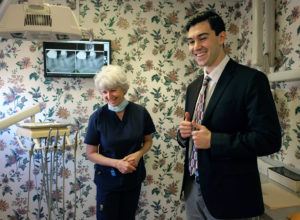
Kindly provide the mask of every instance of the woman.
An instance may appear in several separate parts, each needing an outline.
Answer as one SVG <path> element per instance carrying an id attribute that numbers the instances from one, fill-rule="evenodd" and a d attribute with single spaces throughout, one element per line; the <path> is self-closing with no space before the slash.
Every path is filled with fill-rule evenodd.
<path id="1" fill-rule="evenodd" d="M 95 163 L 95 176 L 94 181 L 97 187 L 97 219 L 106 220 L 134 220 L 140 194 L 142 181 L 145 179 L 146 173 L 143 159 L 143 155 L 149 150 L 152 145 L 152 133 L 156 131 L 150 115 L 144 107 L 128 101 L 124 97 L 127 92 L 129 85 L 125 75 L 119 66 L 110 65 L 103 67 L 101 71 L 97 74 L 94 80 L 96 89 L 101 92 L 107 103 L 92 114 L 90 118 L 85 139 L 86 149 L 86 153 L 89 160 Z"/>

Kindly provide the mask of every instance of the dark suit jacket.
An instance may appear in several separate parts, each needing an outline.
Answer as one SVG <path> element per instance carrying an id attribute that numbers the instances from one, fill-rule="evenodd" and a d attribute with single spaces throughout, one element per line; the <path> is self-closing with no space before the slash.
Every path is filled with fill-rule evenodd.
<path id="1" fill-rule="evenodd" d="M 275 106 L 271 93 L 269 83 L 267 77 L 261 72 L 239 64 L 232 60 L 230 60 L 221 75 L 203 117 L 202 124 L 206 126 L 212 133 L 211 138 L 211 148 L 206 150 L 198 150 L 198 168 L 200 179 L 201 190 L 207 207 L 211 214 L 217 218 L 244 218 L 261 215 L 264 211 L 264 209 L 261 186 L 257 164 L 257 157 L 271 154 L 276 152 L 280 149 L 281 143 L 281 131 Z M 203 79 L 203 75 L 189 85 L 186 96 L 186 103 L 185 110 L 192 116 Z M 181 146 L 186 147 L 185 168 L 183 185 L 189 176 L 188 165 L 189 139 L 182 139 L 178 131 L 178 141 Z"/>

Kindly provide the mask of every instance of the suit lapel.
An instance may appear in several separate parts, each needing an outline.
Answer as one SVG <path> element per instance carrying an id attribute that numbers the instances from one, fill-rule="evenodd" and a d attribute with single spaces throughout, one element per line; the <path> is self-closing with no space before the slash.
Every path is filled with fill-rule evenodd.
<path id="1" fill-rule="evenodd" d="M 233 76 L 233 71 L 235 68 L 237 64 L 236 62 L 230 59 L 230 60 L 223 71 L 218 81 L 214 91 L 211 97 L 205 112 L 203 118 L 202 124 L 205 124 L 205 120 L 206 121 L 210 118 L 212 113 L 220 99 L 225 89 L 231 80 Z"/>

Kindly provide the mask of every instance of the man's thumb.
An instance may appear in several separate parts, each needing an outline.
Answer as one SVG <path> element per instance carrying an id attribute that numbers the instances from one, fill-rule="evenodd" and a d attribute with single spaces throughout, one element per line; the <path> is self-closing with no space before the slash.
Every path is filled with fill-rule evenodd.
<path id="1" fill-rule="evenodd" d="M 190 121 L 190 116 L 189 112 L 185 112 L 185 121 Z"/>
<path id="2" fill-rule="evenodd" d="M 193 120 L 192 125 L 198 130 L 202 129 L 201 128 L 201 125 L 197 123 L 194 121 Z"/>

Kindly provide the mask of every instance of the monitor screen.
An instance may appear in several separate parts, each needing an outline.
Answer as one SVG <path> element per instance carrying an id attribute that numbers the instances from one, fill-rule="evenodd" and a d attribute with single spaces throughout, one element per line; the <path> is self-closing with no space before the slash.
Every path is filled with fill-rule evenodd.
<path id="1" fill-rule="evenodd" d="M 95 76 L 95 74 L 101 70 L 102 66 L 110 64 L 111 60 L 111 41 L 107 40 L 98 40 L 94 41 L 83 40 L 79 41 L 71 41 L 49 42 L 43 42 L 44 68 L 45 77 L 76 77 L 91 78 Z"/>

